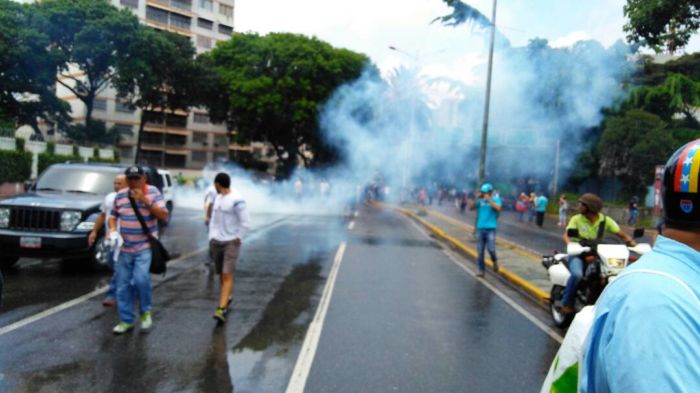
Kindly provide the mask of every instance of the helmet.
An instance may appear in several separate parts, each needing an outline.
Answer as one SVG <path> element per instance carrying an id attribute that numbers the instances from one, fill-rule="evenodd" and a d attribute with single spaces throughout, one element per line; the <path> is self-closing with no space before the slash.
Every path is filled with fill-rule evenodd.
<path id="1" fill-rule="evenodd" d="M 700 139 L 688 143 L 676 151 L 665 165 L 662 186 L 662 199 L 664 210 L 664 219 L 665 223 L 682 228 L 700 228 L 700 195 L 699 191 L 700 165 L 700 154 L 696 154 L 700 148 Z"/>
<path id="2" fill-rule="evenodd" d="M 492 192 L 493 190 L 493 186 L 489 183 L 485 183 L 481 186 L 480 191 L 480 192 L 485 193 Z"/>
<path id="3" fill-rule="evenodd" d="M 577 201 L 583 204 L 593 213 L 598 214 L 602 209 L 603 205 L 603 201 L 596 195 L 592 193 L 584 193 Z"/>

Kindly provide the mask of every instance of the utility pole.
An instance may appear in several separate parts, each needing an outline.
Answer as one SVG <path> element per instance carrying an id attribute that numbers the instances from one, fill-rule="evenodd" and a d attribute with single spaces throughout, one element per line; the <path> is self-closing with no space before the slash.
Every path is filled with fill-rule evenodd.
<path id="1" fill-rule="evenodd" d="M 479 167 L 477 189 L 484 182 L 485 172 L 485 167 L 487 144 L 489 112 L 491 83 L 495 35 L 497 0 L 493 0 L 492 20 L 489 55 L 488 59 L 487 78 L 485 97 L 485 101 L 482 130 Z"/>

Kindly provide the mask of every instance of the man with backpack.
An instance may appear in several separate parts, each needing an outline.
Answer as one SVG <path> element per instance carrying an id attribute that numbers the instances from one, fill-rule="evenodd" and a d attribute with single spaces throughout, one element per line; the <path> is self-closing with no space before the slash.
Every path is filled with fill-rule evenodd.
<path id="1" fill-rule="evenodd" d="M 601 213 L 603 202 L 597 195 L 590 193 L 585 193 L 578 200 L 578 213 L 571 218 L 563 234 L 563 239 L 566 244 L 584 239 L 593 240 L 602 239 L 605 232 L 614 234 L 621 238 L 627 245 L 635 245 L 634 240 L 621 230 L 618 224 L 611 218 Z M 574 298 L 577 286 L 583 276 L 585 256 L 570 256 L 568 263 L 568 268 L 571 274 L 567 282 L 564 292 L 562 301 L 563 305 L 561 313 L 570 314 L 574 313 Z M 567 231 L 570 229 L 577 229 L 579 234 L 578 238 L 573 239 L 568 236 Z"/>
<path id="2" fill-rule="evenodd" d="M 700 392 L 700 352 L 696 346 L 700 341 L 700 199 L 699 189 L 700 171 L 700 138 L 685 145 L 675 152 L 665 166 L 662 193 L 665 227 L 662 235 L 658 236 L 653 249 L 624 271 L 604 292 L 597 302 L 595 313 L 584 347 L 584 354 L 579 376 L 578 392 L 633 392 L 637 393 L 656 392 Z"/>

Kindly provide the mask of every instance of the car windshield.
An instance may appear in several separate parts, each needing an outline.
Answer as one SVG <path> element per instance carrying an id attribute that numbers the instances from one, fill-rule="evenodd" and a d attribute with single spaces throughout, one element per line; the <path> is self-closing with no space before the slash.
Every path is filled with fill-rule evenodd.
<path id="1" fill-rule="evenodd" d="M 86 193 L 103 195 L 107 194 L 113 190 L 114 173 L 110 172 L 74 167 L 58 167 L 54 166 L 47 169 L 39 179 L 36 185 L 37 190 L 61 191 L 82 194 Z"/>

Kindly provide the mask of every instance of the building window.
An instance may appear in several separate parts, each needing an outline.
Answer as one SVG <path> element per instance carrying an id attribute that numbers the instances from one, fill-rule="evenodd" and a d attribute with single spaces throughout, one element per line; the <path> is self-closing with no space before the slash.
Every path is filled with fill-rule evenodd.
<path id="1" fill-rule="evenodd" d="M 217 147 L 223 147 L 228 145 L 228 137 L 225 135 L 215 135 L 214 140 L 214 146 Z"/>
<path id="2" fill-rule="evenodd" d="M 116 100 L 115 107 L 116 112 L 127 113 L 132 113 L 135 111 L 125 103 L 119 100 Z"/>
<path id="3" fill-rule="evenodd" d="M 191 26 L 191 18 L 184 16 L 172 13 L 170 15 L 170 24 L 175 27 L 186 30 L 190 30 Z"/>
<path id="4" fill-rule="evenodd" d="M 196 123 L 209 123 L 210 120 L 208 114 L 194 113 L 193 120 Z"/>
<path id="5" fill-rule="evenodd" d="M 213 11 L 213 1 L 211 0 L 200 0 L 200 8 L 205 9 L 203 10 Z"/>
<path id="6" fill-rule="evenodd" d="M 201 18 L 198 18 L 197 23 L 199 27 L 209 30 L 212 30 L 213 28 L 213 22 L 209 20 Z"/>
<path id="7" fill-rule="evenodd" d="M 212 39 L 208 37 L 199 35 L 197 37 L 197 46 L 202 48 L 209 49 L 212 47 Z"/>
<path id="8" fill-rule="evenodd" d="M 229 36 L 231 36 L 233 33 L 233 28 L 229 26 L 221 24 L 219 24 L 218 30 L 219 28 L 219 33 Z"/>
<path id="9" fill-rule="evenodd" d="M 192 139 L 193 143 L 197 144 L 201 144 L 202 146 L 206 146 L 207 144 L 208 135 L 207 133 L 197 132 L 193 132 L 192 137 Z"/>
<path id="10" fill-rule="evenodd" d="M 128 159 L 133 158 L 133 148 L 131 147 L 124 147 L 119 149 L 119 154 L 121 158 L 126 158 Z"/>
<path id="11" fill-rule="evenodd" d="M 96 110 L 106 110 L 107 108 L 107 100 L 102 98 L 95 98 L 93 102 L 93 109 Z"/>
<path id="12" fill-rule="evenodd" d="M 148 6 L 146 10 L 146 19 L 160 23 L 164 24 L 168 24 L 168 12 L 154 7 Z"/>
<path id="13" fill-rule="evenodd" d="M 191 154 L 191 160 L 197 162 L 206 162 L 207 160 L 207 152 L 203 151 L 192 151 Z"/>
<path id="14" fill-rule="evenodd" d="M 219 10 L 220 14 L 226 16 L 228 19 L 232 19 L 233 17 L 233 7 L 229 6 L 230 5 L 219 4 Z"/>
<path id="15" fill-rule="evenodd" d="M 120 4 L 122 5 L 133 9 L 137 9 L 139 4 L 139 0 L 120 0 Z"/>
<path id="16" fill-rule="evenodd" d="M 171 0 L 171 4 L 173 7 L 189 11 L 191 10 L 192 6 L 191 0 Z"/>
<path id="17" fill-rule="evenodd" d="M 127 136 L 133 136 L 134 134 L 132 125 L 120 123 L 116 123 L 114 126 L 114 130 L 120 134 L 120 135 Z"/>

